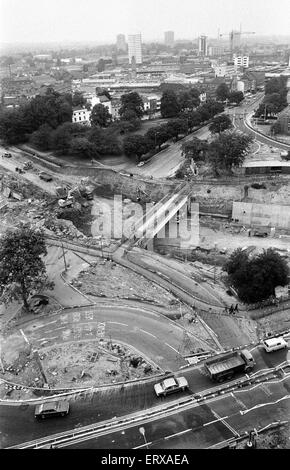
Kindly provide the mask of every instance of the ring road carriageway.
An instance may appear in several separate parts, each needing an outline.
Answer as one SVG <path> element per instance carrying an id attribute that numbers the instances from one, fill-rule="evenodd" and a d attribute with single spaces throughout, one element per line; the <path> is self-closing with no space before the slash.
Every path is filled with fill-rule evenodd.
<path id="1" fill-rule="evenodd" d="M 154 392 L 154 384 L 161 380 L 160 376 L 147 380 L 129 384 L 95 388 L 80 392 L 74 391 L 63 396 L 70 400 L 71 412 L 65 419 L 53 419 L 38 423 L 34 417 L 34 405 L 44 400 L 40 398 L 32 401 L 12 402 L 1 403 L 0 408 L 0 437 L 1 447 L 7 447 L 20 444 L 27 440 L 27 434 L 33 439 L 45 438 L 58 432 L 67 432 L 107 420 L 119 419 L 125 415 L 138 412 L 144 413 L 161 403 L 167 406 L 176 401 L 176 395 L 169 396 L 164 399 L 157 398 Z M 203 361 L 194 366 L 187 367 L 176 372 L 175 376 L 185 376 L 189 384 L 189 390 L 180 394 L 180 400 L 196 401 L 200 396 L 205 395 L 209 396 L 222 387 L 214 384 L 204 372 Z M 260 347 L 252 347 L 252 353 L 257 364 L 252 374 L 249 375 L 249 380 L 257 379 L 257 375 L 269 374 L 287 360 L 287 355 L 284 350 L 268 356 Z M 234 387 L 238 382 L 247 380 L 244 374 L 236 375 L 235 380 L 227 382 L 222 388 Z M 53 400 L 52 396 L 48 400 Z"/>
<path id="2" fill-rule="evenodd" d="M 202 431 L 202 437 L 207 439 L 207 445 L 200 445 L 196 447 L 208 447 L 233 436 L 240 437 L 241 422 L 243 427 L 245 423 L 253 425 L 251 416 L 255 415 L 256 425 L 261 422 L 264 426 L 269 416 L 270 409 L 273 422 L 273 410 L 281 414 L 281 407 L 285 411 L 285 407 L 289 406 L 290 366 L 286 363 L 284 369 L 280 367 L 277 371 L 263 373 L 251 379 L 245 379 L 208 391 L 201 395 L 182 399 L 141 412 L 115 419 L 49 436 L 49 437 L 23 443 L 11 447 L 24 448 L 38 448 L 49 445 L 56 447 L 65 447 L 106 448 L 119 447 L 123 448 L 142 447 L 142 445 L 136 445 L 136 431 L 140 425 L 147 428 L 147 440 L 150 444 L 155 443 L 157 448 L 160 444 L 160 436 L 164 436 L 165 440 L 190 432 Z M 117 436 L 117 445 L 111 446 L 116 440 L 113 436 Z M 126 438 L 120 442 L 120 434 Z M 277 420 L 280 415 L 274 415 Z M 103 445 L 98 439 L 103 439 Z M 210 431 L 214 431 L 214 437 Z M 166 443 L 165 447 L 171 447 Z"/>

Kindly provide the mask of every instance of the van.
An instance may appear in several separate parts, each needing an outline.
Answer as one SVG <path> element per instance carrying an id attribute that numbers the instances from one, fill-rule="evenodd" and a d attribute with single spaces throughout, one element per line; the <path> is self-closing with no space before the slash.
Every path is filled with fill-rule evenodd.
<path id="1" fill-rule="evenodd" d="M 270 352 L 286 348 L 288 347 L 288 343 L 285 341 L 283 337 L 279 337 L 277 338 L 273 338 L 267 339 L 262 342 L 262 344 L 266 352 Z"/>

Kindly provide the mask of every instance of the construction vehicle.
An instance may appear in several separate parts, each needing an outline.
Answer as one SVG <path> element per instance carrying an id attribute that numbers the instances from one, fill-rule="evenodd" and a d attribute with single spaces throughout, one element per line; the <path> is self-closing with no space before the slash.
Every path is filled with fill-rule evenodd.
<path id="1" fill-rule="evenodd" d="M 74 201 L 75 201 L 73 196 L 69 196 L 65 199 L 59 199 L 58 202 L 59 207 L 63 208 L 64 207 L 71 207 L 73 205 Z"/>
<path id="2" fill-rule="evenodd" d="M 24 162 L 23 169 L 24 170 L 28 170 L 33 168 L 33 166 L 32 162 L 28 161 L 29 162 Z"/>
<path id="3" fill-rule="evenodd" d="M 240 351 L 232 351 L 212 358 L 206 361 L 204 366 L 206 371 L 209 375 L 211 379 L 218 382 L 222 382 L 225 380 L 231 380 L 235 373 L 242 372 L 248 373 L 255 367 L 255 362 L 253 357 L 251 353 L 247 350 L 242 350 Z"/>
<path id="4" fill-rule="evenodd" d="M 68 191 L 67 187 L 58 186 L 57 188 L 56 186 L 56 194 L 59 198 L 64 199 L 66 199 L 68 195 Z"/>

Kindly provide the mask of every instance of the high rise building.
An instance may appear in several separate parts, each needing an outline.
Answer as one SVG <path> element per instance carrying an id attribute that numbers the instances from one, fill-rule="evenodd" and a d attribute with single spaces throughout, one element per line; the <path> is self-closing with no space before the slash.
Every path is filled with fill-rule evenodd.
<path id="1" fill-rule="evenodd" d="M 198 47 L 199 55 L 206 56 L 207 54 L 207 36 L 203 35 L 201 35 L 198 39 Z"/>
<path id="2" fill-rule="evenodd" d="M 118 50 L 121 51 L 125 52 L 127 51 L 127 47 L 125 35 L 123 34 L 118 34 L 117 36 L 116 45 Z"/>
<path id="3" fill-rule="evenodd" d="M 164 34 L 164 39 L 165 45 L 170 46 L 168 47 L 173 47 L 174 45 L 174 31 L 166 31 Z"/>
<path id="4" fill-rule="evenodd" d="M 249 67 L 249 56 L 242 56 L 234 54 L 233 58 L 234 60 L 234 65 L 237 66 L 247 68 Z"/>
<path id="5" fill-rule="evenodd" d="M 132 62 L 132 59 L 134 56 L 136 64 L 142 64 L 142 48 L 141 37 L 141 33 L 137 33 L 139 34 L 128 35 L 128 50 L 129 64 L 133 63 Z"/>

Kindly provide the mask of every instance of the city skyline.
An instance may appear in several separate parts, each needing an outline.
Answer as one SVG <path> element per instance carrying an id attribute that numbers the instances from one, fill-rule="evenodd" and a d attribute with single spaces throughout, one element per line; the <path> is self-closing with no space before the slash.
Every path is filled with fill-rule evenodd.
<path id="1" fill-rule="evenodd" d="M 124 33 L 127 39 L 129 34 L 141 33 L 143 42 L 156 41 L 163 41 L 165 31 L 174 31 L 175 39 L 195 39 L 201 35 L 207 35 L 210 39 L 218 36 L 218 30 L 225 35 L 233 29 L 238 30 L 241 23 L 243 31 L 255 31 L 256 35 L 272 35 L 281 36 L 290 34 L 289 27 L 290 5 L 288 0 L 279 0 L 279 9 L 275 0 L 256 0 L 252 2 L 248 0 L 239 1 L 221 0 L 204 0 L 201 5 L 198 1 L 183 0 L 181 5 L 174 0 L 167 1 L 159 0 L 155 2 L 149 0 L 144 4 L 131 0 L 124 0 L 121 4 L 115 0 L 110 0 L 100 7 L 94 0 L 87 0 L 82 4 L 74 0 L 64 0 L 60 2 L 55 0 L 43 0 L 40 4 L 33 0 L 0 0 L 0 10 L 1 22 L 0 43 L 5 44 L 56 42 L 65 43 L 70 42 L 95 42 L 101 44 L 114 43 L 117 34 Z M 101 15 L 103 19 L 99 21 Z"/>

